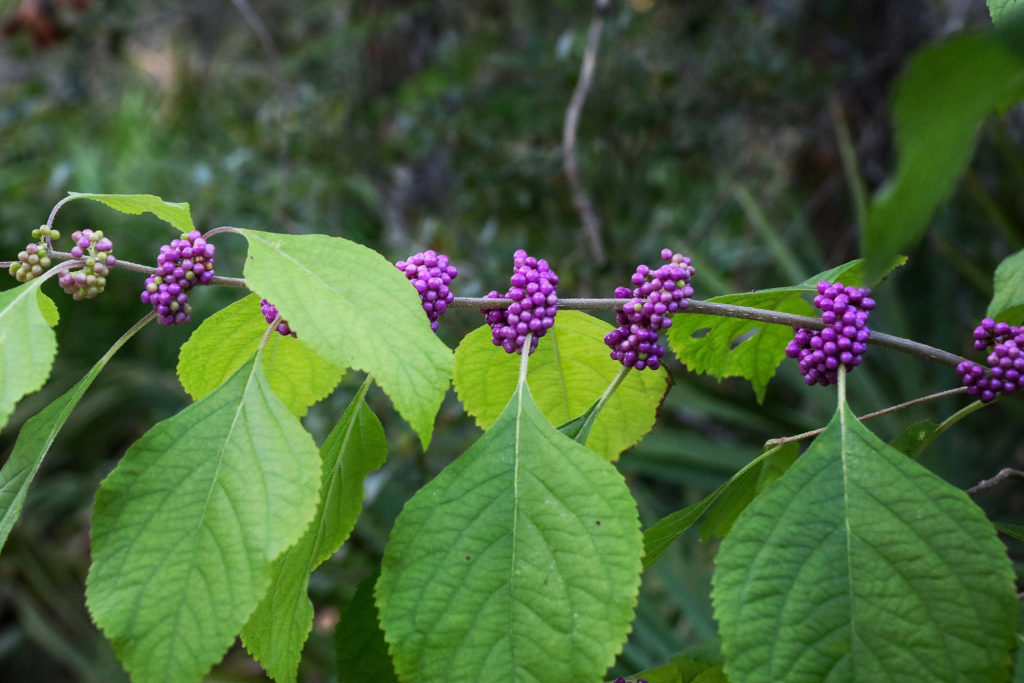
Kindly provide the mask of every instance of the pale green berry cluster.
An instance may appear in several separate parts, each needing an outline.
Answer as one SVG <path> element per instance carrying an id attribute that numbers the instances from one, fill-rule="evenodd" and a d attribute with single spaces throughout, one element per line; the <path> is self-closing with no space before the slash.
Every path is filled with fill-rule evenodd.
<path id="1" fill-rule="evenodd" d="M 51 260 L 48 255 L 46 237 L 48 236 L 52 239 L 59 239 L 59 232 L 50 228 L 46 224 L 32 231 L 32 237 L 39 241 L 30 243 L 18 255 L 18 263 L 12 263 L 9 268 L 9 273 L 20 282 L 28 282 L 42 274 L 51 264 Z"/>

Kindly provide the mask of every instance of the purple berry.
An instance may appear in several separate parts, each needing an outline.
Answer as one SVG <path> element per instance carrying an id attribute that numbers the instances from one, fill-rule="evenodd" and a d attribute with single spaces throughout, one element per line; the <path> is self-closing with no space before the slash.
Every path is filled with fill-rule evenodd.
<path id="1" fill-rule="evenodd" d="M 268 324 L 273 322 L 278 319 L 279 313 L 275 306 L 265 299 L 262 299 L 260 304 L 262 313 Z M 287 321 L 281 319 L 275 328 L 280 335 L 296 337 L 296 333 L 290 329 Z"/>
<path id="2" fill-rule="evenodd" d="M 188 291 L 196 285 L 209 283 L 214 275 L 214 247 L 206 242 L 197 229 L 187 233 L 182 233 L 180 238 L 160 247 L 155 274 L 146 279 L 145 288 L 140 297 L 143 302 L 151 304 L 158 315 L 158 322 L 163 325 L 176 325 L 190 322 L 192 309 L 188 302 Z"/>
<path id="3" fill-rule="evenodd" d="M 861 363 L 870 331 L 867 325 L 870 311 L 876 304 L 870 297 L 870 288 L 845 286 L 840 281 L 833 284 L 826 281 L 817 283 L 814 305 L 823 312 L 821 318 L 826 327 L 821 330 L 794 328 L 794 336 L 785 349 L 786 357 L 799 360 L 799 368 L 806 384 L 826 386 L 838 382 L 838 368 L 842 364 L 848 372 Z"/>
<path id="4" fill-rule="evenodd" d="M 409 279 L 420 296 L 422 305 L 430 323 L 431 329 L 435 331 L 438 329 L 438 319 L 447 309 L 454 297 L 449 288 L 450 282 L 458 276 L 458 270 L 449 263 L 448 257 L 430 250 L 412 255 L 406 260 L 399 261 L 394 265 Z"/>
<path id="5" fill-rule="evenodd" d="M 671 315 L 687 306 L 688 300 L 694 294 L 689 282 L 695 271 L 689 259 L 666 248 L 661 251 L 661 256 L 667 263 L 654 270 L 641 263 L 631 277 L 631 283 L 637 286 L 632 290 L 622 286 L 615 289 L 614 298 L 630 300 L 617 313 L 617 329 L 606 335 L 605 342 L 612 350 L 610 356 L 624 365 L 638 370 L 659 368 L 665 348 L 656 343 L 659 331 L 671 326 Z"/>
<path id="6" fill-rule="evenodd" d="M 530 354 L 537 348 L 538 342 L 554 324 L 558 301 L 557 292 L 558 277 L 550 268 L 546 260 L 533 258 L 520 248 L 513 255 L 514 271 L 510 279 L 510 288 L 504 295 L 492 290 L 486 298 L 508 298 L 514 301 L 507 309 L 481 309 L 486 321 L 492 328 L 492 343 L 503 348 L 508 353 L 521 353 L 527 334 L 531 334 Z"/>
<path id="7" fill-rule="evenodd" d="M 985 351 L 991 348 L 986 360 L 988 368 L 972 361 L 961 362 L 956 369 L 969 393 L 978 397 L 984 403 L 990 402 L 1002 394 L 1016 393 L 1024 364 L 1024 327 L 1012 326 L 1004 322 L 997 322 L 990 318 L 985 318 L 973 332 L 974 346 L 977 351 Z"/>

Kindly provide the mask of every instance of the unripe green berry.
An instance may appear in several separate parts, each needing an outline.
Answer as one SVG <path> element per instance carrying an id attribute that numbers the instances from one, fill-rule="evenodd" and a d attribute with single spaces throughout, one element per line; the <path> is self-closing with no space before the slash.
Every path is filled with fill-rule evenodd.
<path id="1" fill-rule="evenodd" d="M 39 260 L 38 264 L 44 268 L 48 268 L 51 264 L 51 259 L 43 255 Z"/>

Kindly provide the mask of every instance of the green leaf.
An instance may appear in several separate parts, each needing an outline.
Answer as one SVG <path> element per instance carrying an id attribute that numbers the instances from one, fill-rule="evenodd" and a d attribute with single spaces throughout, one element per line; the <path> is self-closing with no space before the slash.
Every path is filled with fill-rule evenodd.
<path id="1" fill-rule="evenodd" d="M 679 359 L 692 371 L 707 374 L 720 380 L 729 377 L 742 377 L 752 382 L 758 402 L 763 402 L 768 382 L 785 356 L 785 347 L 794 334 L 792 328 L 757 321 L 711 315 L 690 313 L 675 316 L 667 335 L 670 347 Z M 813 315 L 813 308 L 801 298 L 802 293 L 812 289 L 796 287 L 714 297 L 708 301 L 803 315 Z M 703 336 L 694 336 L 705 329 L 710 330 Z"/>
<path id="2" fill-rule="evenodd" d="M 903 432 L 890 442 L 891 447 L 913 459 L 917 459 L 926 446 L 932 441 L 933 436 L 940 426 L 930 419 L 926 419 L 915 423 L 906 428 Z"/>
<path id="3" fill-rule="evenodd" d="M 740 513 L 771 483 L 783 475 L 796 460 L 800 446 L 794 442 L 770 449 L 755 467 L 748 469 L 730 485 L 714 503 L 702 524 L 700 533 L 702 541 L 706 542 L 714 535 L 720 538 L 726 537 Z"/>
<path id="4" fill-rule="evenodd" d="M 722 667 L 722 658 L 720 650 L 720 641 L 716 640 L 694 645 L 671 657 L 669 664 L 642 671 L 630 676 L 627 680 L 645 680 L 649 683 L 727 683 Z"/>
<path id="5" fill-rule="evenodd" d="M 994 292 L 993 297 L 987 308 L 986 315 L 995 319 L 1013 324 L 1018 324 L 1024 320 L 1024 249 L 1002 260 L 996 269 L 994 277 Z"/>
<path id="6" fill-rule="evenodd" d="M 990 114 L 1003 110 L 1024 96 L 1024 56 L 1011 44 L 1020 38 L 1024 25 L 1014 20 L 1003 29 L 956 36 L 922 50 L 915 55 L 897 85 L 892 109 L 895 141 L 898 160 L 895 175 L 871 205 L 862 244 L 871 272 L 878 272 L 890 258 L 914 245 L 924 232 L 936 209 L 950 197 L 971 155 L 979 124 Z"/>
<path id="7" fill-rule="evenodd" d="M 151 213 L 184 233 L 190 232 L 195 229 L 188 203 L 174 203 L 165 201 L 157 196 L 145 194 L 102 194 L 69 192 L 67 196 L 71 199 L 87 199 L 101 203 L 124 214 L 137 215 L 147 212 Z"/>
<path id="8" fill-rule="evenodd" d="M 97 495 L 92 523 L 92 563 L 87 580 L 87 604 L 96 623 L 105 631 L 122 663 L 135 681 L 197 681 L 221 659 L 269 586 L 271 562 L 302 536 L 317 507 L 320 465 L 312 438 L 270 390 L 257 356 L 216 390 L 150 430 L 130 448 L 116 469 L 103 481 Z"/>
<path id="9" fill-rule="evenodd" d="M 320 452 L 322 466 L 320 503 L 313 523 L 299 541 L 274 562 L 270 588 L 240 633 L 246 648 L 276 681 L 295 681 L 302 650 L 312 626 L 314 610 L 307 593 L 311 572 L 334 553 L 347 539 L 355 525 L 363 501 L 363 483 L 367 475 L 381 466 L 386 459 L 387 449 L 383 427 L 365 402 L 365 395 L 371 382 L 367 380 L 326 440 Z"/>
<path id="10" fill-rule="evenodd" d="M 254 293 L 209 316 L 181 347 L 177 371 L 183 387 L 194 400 L 198 400 L 216 388 L 253 356 L 269 325 L 260 311 L 260 297 Z M 345 373 L 345 369 L 322 359 L 300 339 L 272 333 L 266 344 L 263 367 L 272 389 L 291 412 L 299 417 L 305 416 L 309 406 L 329 395 Z"/>
<path id="11" fill-rule="evenodd" d="M 761 464 L 767 459 L 773 457 L 784 448 L 780 446 L 763 451 L 738 471 L 716 490 L 699 502 L 669 514 L 645 530 L 643 535 L 645 549 L 642 568 L 646 571 L 658 561 L 666 549 L 688 529 L 714 503 L 734 486 L 738 485 L 741 490 L 755 485 L 762 476 Z M 785 461 L 786 456 L 782 456 L 781 461 Z"/>
<path id="12" fill-rule="evenodd" d="M 993 523 L 996 530 L 1020 541 L 1024 541 L 1024 526 L 1014 524 L 1002 523 Z"/>
<path id="13" fill-rule="evenodd" d="M 963 493 L 879 440 L 843 405 L 828 426 L 792 468 L 749 505 L 719 549 L 711 594 L 723 642 L 726 673 L 731 680 L 775 682 L 813 680 L 860 681 L 1003 681 L 1008 674 L 1017 609 L 1013 572 L 1006 552 L 981 510 Z"/>
<path id="14" fill-rule="evenodd" d="M 429 445 L 435 417 L 450 383 L 452 354 L 431 329 L 415 289 L 398 269 L 373 250 L 342 238 L 323 235 L 286 235 L 239 229 L 250 243 L 243 274 L 249 287 L 274 304 L 298 336 L 326 360 L 338 366 L 359 369 L 373 375 L 398 410 L 418 434 L 425 449 Z"/>
<path id="15" fill-rule="evenodd" d="M 57 348 L 56 337 L 47 320 L 48 314 L 44 315 L 45 305 L 41 306 L 38 294 L 43 277 L 31 281 L 0 293 L 0 430 L 4 427 L 17 402 L 24 396 L 41 388 L 49 376 Z"/>
<path id="16" fill-rule="evenodd" d="M 992 19 L 995 24 L 1001 25 L 1016 13 L 1021 11 L 1024 6 L 1024 0 L 987 0 L 987 5 Z"/>
<path id="17" fill-rule="evenodd" d="M 400 680 L 490 681 L 596 681 L 615 658 L 629 630 L 638 591 L 642 547 L 636 505 L 621 475 L 606 461 L 560 433 L 543 417 L 524 384 L 492 427 L 473 446 L 412 497 L 397 520 L 384 556 L 376 593 L 381 620 Z"/>
<path id="18" fill-rule="evenodd" d="M 56 303 L 39 288 L 37 295 L 40 312 L 46 322 L 51 328 L 56 327 L 59 322 L 60 316 Z"/>
<path id="19" fill-rule="evenodd" d="M 20 515 L 28 489 L 57 434 L 81 398 L 113 354 L 107 354 L 97 362 L 89 372 L 70 389 L 25 423 L 19 433 L 11 455 L 0 470 L 0 549 L 2 549 L 10 532 Z"/>
<path id="20" fill-rule="evenodd" d="M 334 634 L 337 673 L 339 683 L 398 683 L 388 652 L 384 634 L 379 625 L 377 609 L 373 600 L 374 587 L 380 572 L 376 571 L 359 584 L 351 602 L 344 608 Z"/>
<path id="21" fill-rule="evenodd" d="M 598 319 L 578 311 L 559 311 L 555 322 L 530 359 L 528 381 L 537 394 L 537 406 L 553 425 L 563 424 L 582 414 L 596 402 L 623 366 L 611 359 L 603 338 L 614 327 Z M 454 387 L 466 410 L 482 429 L 488 429 L 497 419 L 517 388 L 520 356 L 509 354 L 492 344 L 490 328 L 485 325 L 467 334 L 455 351 Z M 586 446 L 609 460 L 615 460 L 622 451 L 636 444 L 653 426 L 659 406 L 668 388 L 668 375 L 664 368 L 629 373 L 595 419 L 586 440 Z"/>

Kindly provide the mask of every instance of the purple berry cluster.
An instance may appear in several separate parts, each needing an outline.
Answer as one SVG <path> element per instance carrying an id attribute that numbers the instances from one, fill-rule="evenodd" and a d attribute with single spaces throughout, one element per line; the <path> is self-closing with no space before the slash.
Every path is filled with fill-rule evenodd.
<path id="1" fill-rule="evenodd" d="M 450 264 L 447 255 L 437 254 L 433 249 L 412 255 L 406 260 L 400 260 L 395 265 L 410 280 L 420 296 L 423 308 L 427 315 L 432 330 L 438 330 L 438 320 L 441 314 L 445 313 L 454 296 L 449 289 L 450 282 L 458 276 L 458 270 Z"/>
<path id="2" fill-rule="evenodd" d="M 664 347 L 657 343 L 660 330 L 671 327 L 671 314 L 686 308 L 694 292 L 689 282 L 695 272 L 690 259 L 666 248 L 661 251 L 661 258 L 667 262 L 654 270 L 643 264 L 639 265 L 631 279 L 634 289 L 617 287 L 613 295 L 618 299 L 629 299 L 617 313 L 617 328 L 606 335 L 604 341 L 611 349 L 611 357 L 626 366 L 637 370 L 659 368 L 665 351 Z"/>
<path id="3" fill-rule="evenodd" d="M 996 322 L 991 318 L 985 318 L 973 333 L 975 349 L 982 351 L 992 348 L 987 358 L 988 369 L 971 361 L 965 361 L 958 364 L 957 371 L 968 390 L 969 394 L 978 396 L 983 403 L 992 402 L 1000 393 L 1011 394 L 1017 391 L 1021 384 L 1021 379 L 1024 374 L 1024 328 L 1010 325 L 1004 322 Z"/>
<path id="4" fill-rule="evenodd" d="M 261 312 L 265 318 L 268 324 L 272 323 L 278 319 L 279 313 L 275 306 L 266 299 L 262 299 L 260 304 L 261 308 Z M 296 337 L 296 333 L 291 330 L 287 322 L 283 319 L 277 324 L 276 329 L 280 335 Z"/>
<path id="5" fill-rule="evenodd" d="M 800 371 L 807 385 L 819 384 L 825 386 L 838 382 L 838 368 L 842 364 L 848 372 L 861 363 L 870 331 L 867 325 L 869 313 L 875 306 L 875 302 L 870 296 L 870 289 L 865 287 L 844 286 L 842 282 L 831 283 L 824 281 L 817 283 L 817 294 L 814 299 L 814 305 L 823 312 L 821 318 L 826 327 L 822 330 L 794 329 L 794 338 L 785 349 L 786 356 L 799 360 Z"/>
<path id="6" fill-rule="evenodd" d="M 84 260 L 84 266 L 80 269 L 61 272 L 57 281 L 64 291 L 77 301 L 94 298 L 104 291 L 110 269 L 117 261 L 112 252 L 113 245 L 110 239 L 105 237 L 101 230 L 84 229 L 73 232 L 72 237 L 75 243 L 71 250 L 71 254 L 74 258 Z M 54 231 L 50 231 L 50 237 L 54 237 Z M 41 247 L 39 251 L 46 252 Z"/>
<path id="7" fill-rule="evenodd" d="M 615 679 L 614 683 L 631 683 L 630 680 L 623 677 L 619 677 Z M 634 683 L 647 683 L 646 679 L 637 678 Z"/>
<path id="8" fill-rule="evenodd" d="M 214 278 L 214 245 L 207 243 L 198 230 L 183 234 L 180 239 L 173 240 L 170 244 L 161 246 L 157 261 L 157 273 L 148 277 L 140 298 L 144 303 L 151 304 L 158 315 L 158 322 L 163 325 L 185 324 L 191 321 L 191 307 L 189 303 L 188 291 L 196 285 L 209 283 Z"/>
<path id="9" fill-rule="evenodd" d="M 558 277 L 550 268 L 546 260 L 529 256 L 525 250 L 519 249 L 514 254 L 514 271 L 510 279 L 510 288 L 504 295 L 492 290 L 486 298 L 508 298 L 514 300 L 507 309 L 480 309 L 492 330 L 492 343 L 503 348 L 508 354 L 521 353 L 528 334 L 531 335 L 530 355 L 537 347 L 538 341 L 553 325 L 558 303 L 557 291 Z"/>

